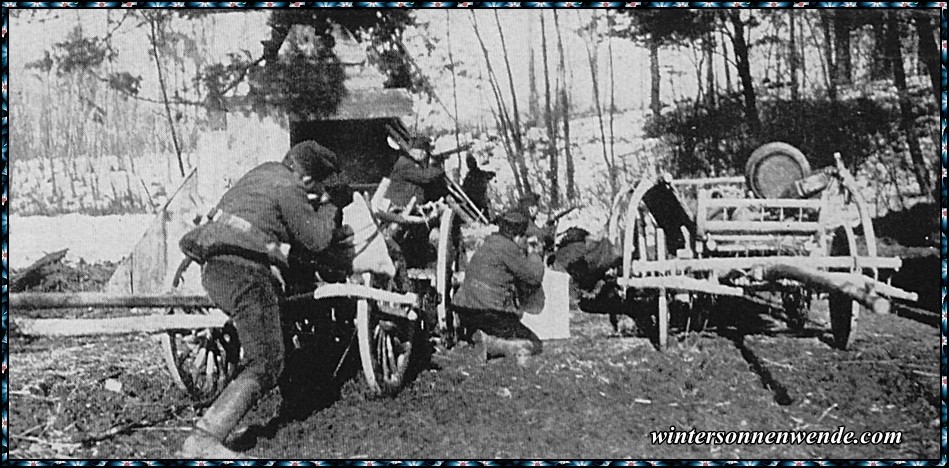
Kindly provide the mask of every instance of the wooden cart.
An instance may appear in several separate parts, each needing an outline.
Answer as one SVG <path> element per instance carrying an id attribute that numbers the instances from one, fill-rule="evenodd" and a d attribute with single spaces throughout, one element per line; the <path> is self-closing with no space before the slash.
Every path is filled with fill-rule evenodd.
<path id="1" fill-rule="evenodd" d="M 435 306 L 437 313 L 436 332 L 453 341 L 453 319 L 449 305 L 451 289 L 458 279 L 460 251 L 457 240 L 452 238 L 453 227 L 459 218 L 448 204 L 441 204 L 434 215 L 439 227 L 437 257 L 434 269 L 421 273 L 419 278 L 434 281 L 431 295 L 427 290 L 417 293 L 389 277 L 367 273 L 352 275 L 344 283 L 323 283 L 310 293 L 290 295 L 282 306 L 285 336 L 288 346 L 320 346 L 328 352 L 338 352 L 340 365 L 357 351 L 365 380 L 372 393 L 391 394 L 401 389 L 428 333 L 424 328 L 422 317 L 423 306 Z M 49 319 L 16 321 L 22 333 L 38 335 L 71 336 L 134 333 L 160 333 L 164 360 L 173 382 L 199 403 L 210 403 L 236 373 L 241 357 L 240 337 L 226 315 L 206 296 L 169 294 L 22 293 L 10 295 L 13 310 L 72 308 L 123 308 L 164 311 L 160 314 L 108 319 Z M 407 215 L 402 221 L 416 222 L 412 215 Z"/>
<path id="2" fill-rule="evenodd" d="M 880 314 L 889 311 L 888 297 L 915 301 L 917 296 L 879 281 L 879 269 L 900 269 L 901 259 L 878 257 L 873 227 L 866 204 L 853 178 L 836 154 L 837 165 L 812 175 L 806 165 L 784 182 L 785 187 L 760 196 L 748 196 L 746 181 L 756 194 L 755 183 L 778 182 L 778 178 L 756 175 L 752 166 L 748 177 L 676 181 L 667 176 L 659 180 L 643 180 L 634 187 L 627 187 L 615 198 L 609 228 L 610 236 L 623 246 L 622 267 L 615 280 L 622 294 L 641 296 L 656 307 L 657 345 L 667 347 L 670 323 L 670 303 L 674 301 L 679 308 L 705 313 L 719 296 L 733 296 L 770 304 L 779 303 L 791 328 L 802 328 L 814 293 L 828 292 L 831 328 L 835 345 L 843 350 L 850 345 L 862 305 Z M 797 150 L 785 144 L 769 144 L 751 158 L 760 164 L 763 155 L 780 159 L 761 165 L 777 167 L 804 160 Z M 681 195 L 685 187 L 697 193 L 691 200 Z"/>

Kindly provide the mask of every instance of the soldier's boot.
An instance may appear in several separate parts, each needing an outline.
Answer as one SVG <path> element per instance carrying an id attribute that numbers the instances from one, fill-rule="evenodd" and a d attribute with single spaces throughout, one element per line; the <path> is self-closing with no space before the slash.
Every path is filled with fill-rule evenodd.
<path id="1" fill-rule="evenodd" d="M 489 361 L 490 359 L 508 357 L 514 357 L 519 365 L 523 366 L 527 364 L 531 355 L 536 354 L 535 345 L 530 340 L 520 339 L 503 339 L 484 334 L 482 335 L 483 351 L 483 362 Z"/>
<path id="2" fill-rule="evenodd" d="M 178 454 L 179 458 L 215 460 L 228 460 L 242 458 L 240 454 L 229 449 L 224 445 L 224 441 L 244 416 L 254 405 L 263 392 L 263 387 L 257 379 L 249 375 L 243 374 L 229 384 L 196 424 L 193 433 L 187 438 Z"/>

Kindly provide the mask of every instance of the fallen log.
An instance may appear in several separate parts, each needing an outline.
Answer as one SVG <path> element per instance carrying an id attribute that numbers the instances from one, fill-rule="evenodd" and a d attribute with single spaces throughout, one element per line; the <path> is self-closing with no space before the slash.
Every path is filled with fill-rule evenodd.
<path id="1" fill-rule="evenodd" d="M 40 283 L 45 276 L 49 274 L 48 268 L 60 262 L 66 255 L 68 248 L 47 254 L 22 271 L 18 272 L 15 276 L 11 278 L 10 288 L 10 292 L 19 292 L 27 289 Z"/>
<path id="2" fill-rule="evenodd" d="M 848 296 L 876 313 L 883 314 L 890 313 L 890 302 L 875 291 L 872 285 L 867 283 L 862 275 L 833 273 L 825 272 L 810 268 L 781 264 L 769 265 L 764 270 L 764 278 L 771 281 L 782 279 L 792 279 L 827 292 L 838 292 Z"/>

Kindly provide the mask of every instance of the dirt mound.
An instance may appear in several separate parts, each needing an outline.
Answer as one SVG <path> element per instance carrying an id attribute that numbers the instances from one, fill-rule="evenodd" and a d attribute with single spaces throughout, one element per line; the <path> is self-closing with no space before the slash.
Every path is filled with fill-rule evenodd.
<path id="1" fill-rule="evenodd" d="M 81 259 L 77 262 L 69 261 L 62 261 L 46 267 L 43 278 L 37 284 L 26 287 L 23 291 L 40 292 L 89 292 L 100 291 L 104 289 L 118 264 L 112 262 L 88 263 Z M 23 269 L 11 269 L 11 278 L 15 278 Z"/>

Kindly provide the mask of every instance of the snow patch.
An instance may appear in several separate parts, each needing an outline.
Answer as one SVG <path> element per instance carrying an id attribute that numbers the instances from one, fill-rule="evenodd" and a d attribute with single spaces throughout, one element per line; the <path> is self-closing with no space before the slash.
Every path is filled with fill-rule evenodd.
<path id="1" fill-rule="evenodd" d="M 27 267 L 47 253 L 69 248 L 66 259 L 74 261 L 83 260 L 90 263 L 109 261 L 116 262 L 129 254 L 154 218 L 154 214 L 141 214 L 94 216 L 78 214 L 67 214 L 53 217 L 43 216 L 19 216 L 11 213 L 9 223 L 9 265 L 11 269 L 21 269 Z"/>

